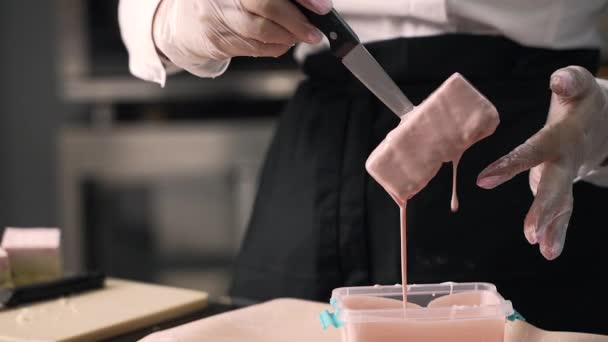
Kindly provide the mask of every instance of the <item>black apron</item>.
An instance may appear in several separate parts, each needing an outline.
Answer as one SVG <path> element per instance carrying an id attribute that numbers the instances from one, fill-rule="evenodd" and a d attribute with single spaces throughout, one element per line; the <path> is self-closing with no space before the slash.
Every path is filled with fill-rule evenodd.
<path id="1" fill-rule="evenodd" d="M 481 281 L 495 283 L 499 290 L 531 322 L 546 329 L 608 333 L 608 318 L 588 313 L 589 305 L 604 307 L 608 304 L 605 287 L 599 280 L 606 266 L 605 245 L 608 241 L 605 207 L 608 191 L 583 183 L 575 185 L 575 207 L 563 254 L 554 262 L 545 261 L 536 246 L 528 245 L 523 233 L 523 220 L 533 198 L 528 186 L 527 173 L 492 191 L 480 189 L 474 184 L 478 173 L 490 163 L 524 141 L 542 127 L 547 115 L 550 97 L 549 80 L 552 72 L 568 65 L 581 65 L 596 73 L 599 56 L 598 50 L 577 50 L 559 51 L 524 47 L 502 37 L 457 34 L 420 38 L 396 39 L 367 45 L 369 50 L 414 103 L 418 104 L 454 72 L 460 72 L 498 107 L 501 122 L 495 134 L 470 148 L 461 159 L 458 178 L 461 207 L 455 215 L 450 212 L 451 166 L 446 164 L 425 189 L 408 202 L 408 280 L 412 283 L 431 283 L 447 281 Z M 235 300 L 259 301 L 279 297 L 293 297 L 326 301 L 335 287 L 400 283 L 400 249 L 398 208 L 388 194 L 366 173 L 364 165 L 369 154 L 398 122 L 398 118 L 381 103 L 330 54 L 324 52 L 309 56 L 302 67 L 307 76 L 282 115 L 263 170 L 256 202 L 236 268 L 231 294 Z"/>

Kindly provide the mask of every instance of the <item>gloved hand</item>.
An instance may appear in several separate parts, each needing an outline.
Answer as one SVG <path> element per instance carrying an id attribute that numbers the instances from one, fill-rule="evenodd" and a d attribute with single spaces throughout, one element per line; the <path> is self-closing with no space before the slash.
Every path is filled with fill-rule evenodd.
<path id="1" fill-rule="evenodd" d="M 276 57 L 285 53 L 297 42 L 318 43 L 323 37 L 321 32 L 311 25 L 305 17 L 290 0 L 161 0 L 156 12 L 153 25 L 153 37 L 157 48 L 175 65 L 196 75 L 201 67 L 209 64 L 223 65 L 217 61 L 225 61 L 225 66 L 231 56 L 257 56 Z M 297 0 L 302 5 L 321 15 L 330 11 L 332 7 L 331 0 Z"/>
<path id="2" fill-rule="evenodd" d="M 483 170 L 478 178 L 477 183 L 480 187 L 491 189 L 507 181 L 521 172 L 531 169 L 529 176 L 530 187 L 535 197 L 524 223 L 524 234 L 531 244 L 539 244 L 542 255 L 549 260 L 557 258 L 563 250 L 568 225 L 573 209 L 573 198 L 572 187 L 574 182 L 590 175 L 608 158 L 608 99 L 606 81 L 596 79 L 583 67 L 571 66 L 555 71 L 551 77 L 550 86 L 553 93 L 546 125 L 538 132 L 524 143 Z"/>

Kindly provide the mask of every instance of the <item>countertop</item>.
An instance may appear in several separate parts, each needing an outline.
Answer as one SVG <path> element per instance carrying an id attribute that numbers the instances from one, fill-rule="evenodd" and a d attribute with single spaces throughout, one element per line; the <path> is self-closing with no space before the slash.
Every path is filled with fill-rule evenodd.
<path id="1" fill-rule="evenodd" d="M 209 302 L 207 306 L 203 309 L 176 319 L 157 324 L 141 329 L 105 340 L 102 342 L 134 342 L 154 332 L 167 329 L 184 324 L 207 317 L 233 310 L 238 308 L 236 306 L 214 302 Z"/>

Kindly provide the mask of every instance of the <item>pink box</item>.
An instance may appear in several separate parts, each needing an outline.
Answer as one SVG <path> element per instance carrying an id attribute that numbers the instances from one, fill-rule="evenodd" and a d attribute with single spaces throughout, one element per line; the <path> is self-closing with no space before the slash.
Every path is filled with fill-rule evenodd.
<path id="1" fill-rule="evenodd" d="M 12 279 L 10 266 L 8 256 L 4 249 L 0 248 L 0 288 L 12 287 Z"/>
<path id="2" fill-rule="evenodd" d="M 7 253 L 10 264 L 13 281 L 15 286 L 25 285 L 58 279 L 62 274 L 62 267 L 60 251 L 60 232 L 58 228 L 15 228 L 7 227 L 4 233 L 1 246 Z"/>

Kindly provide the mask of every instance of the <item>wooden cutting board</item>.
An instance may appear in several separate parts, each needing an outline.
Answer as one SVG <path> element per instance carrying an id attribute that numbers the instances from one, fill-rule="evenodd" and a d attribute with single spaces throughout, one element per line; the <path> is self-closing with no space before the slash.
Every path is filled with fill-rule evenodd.
<path id="1" fill-rule="evenodd" d="M 203 292 L 108 278 L 105 288 L 69 297 L 6 310 L 0 310 L 0 342 L 32 341 L 93 341 L 118 335 L 193 312 L 206 306 L 208 295 Z"/>
<path id="2" fill-rule="evenodd" d="M 203 319 L 174 328 L 154 333 L 146 337 L 138 342 L 199 342 L 203 341 L 226 342 L 341 342 L 340 330 L 331 327 L 323 331 L 320 324 L 319 313 L 323 310 L 331 308 L 326 304 L 293 299 L 278 299 L 264 303 Z M 505 337 L 505 342 L 608 342 L 608 336 L 604 336 L 563 332 L 552 332 L 541 330 L 523 321 L 508 322 L 506 326 Z"/>

